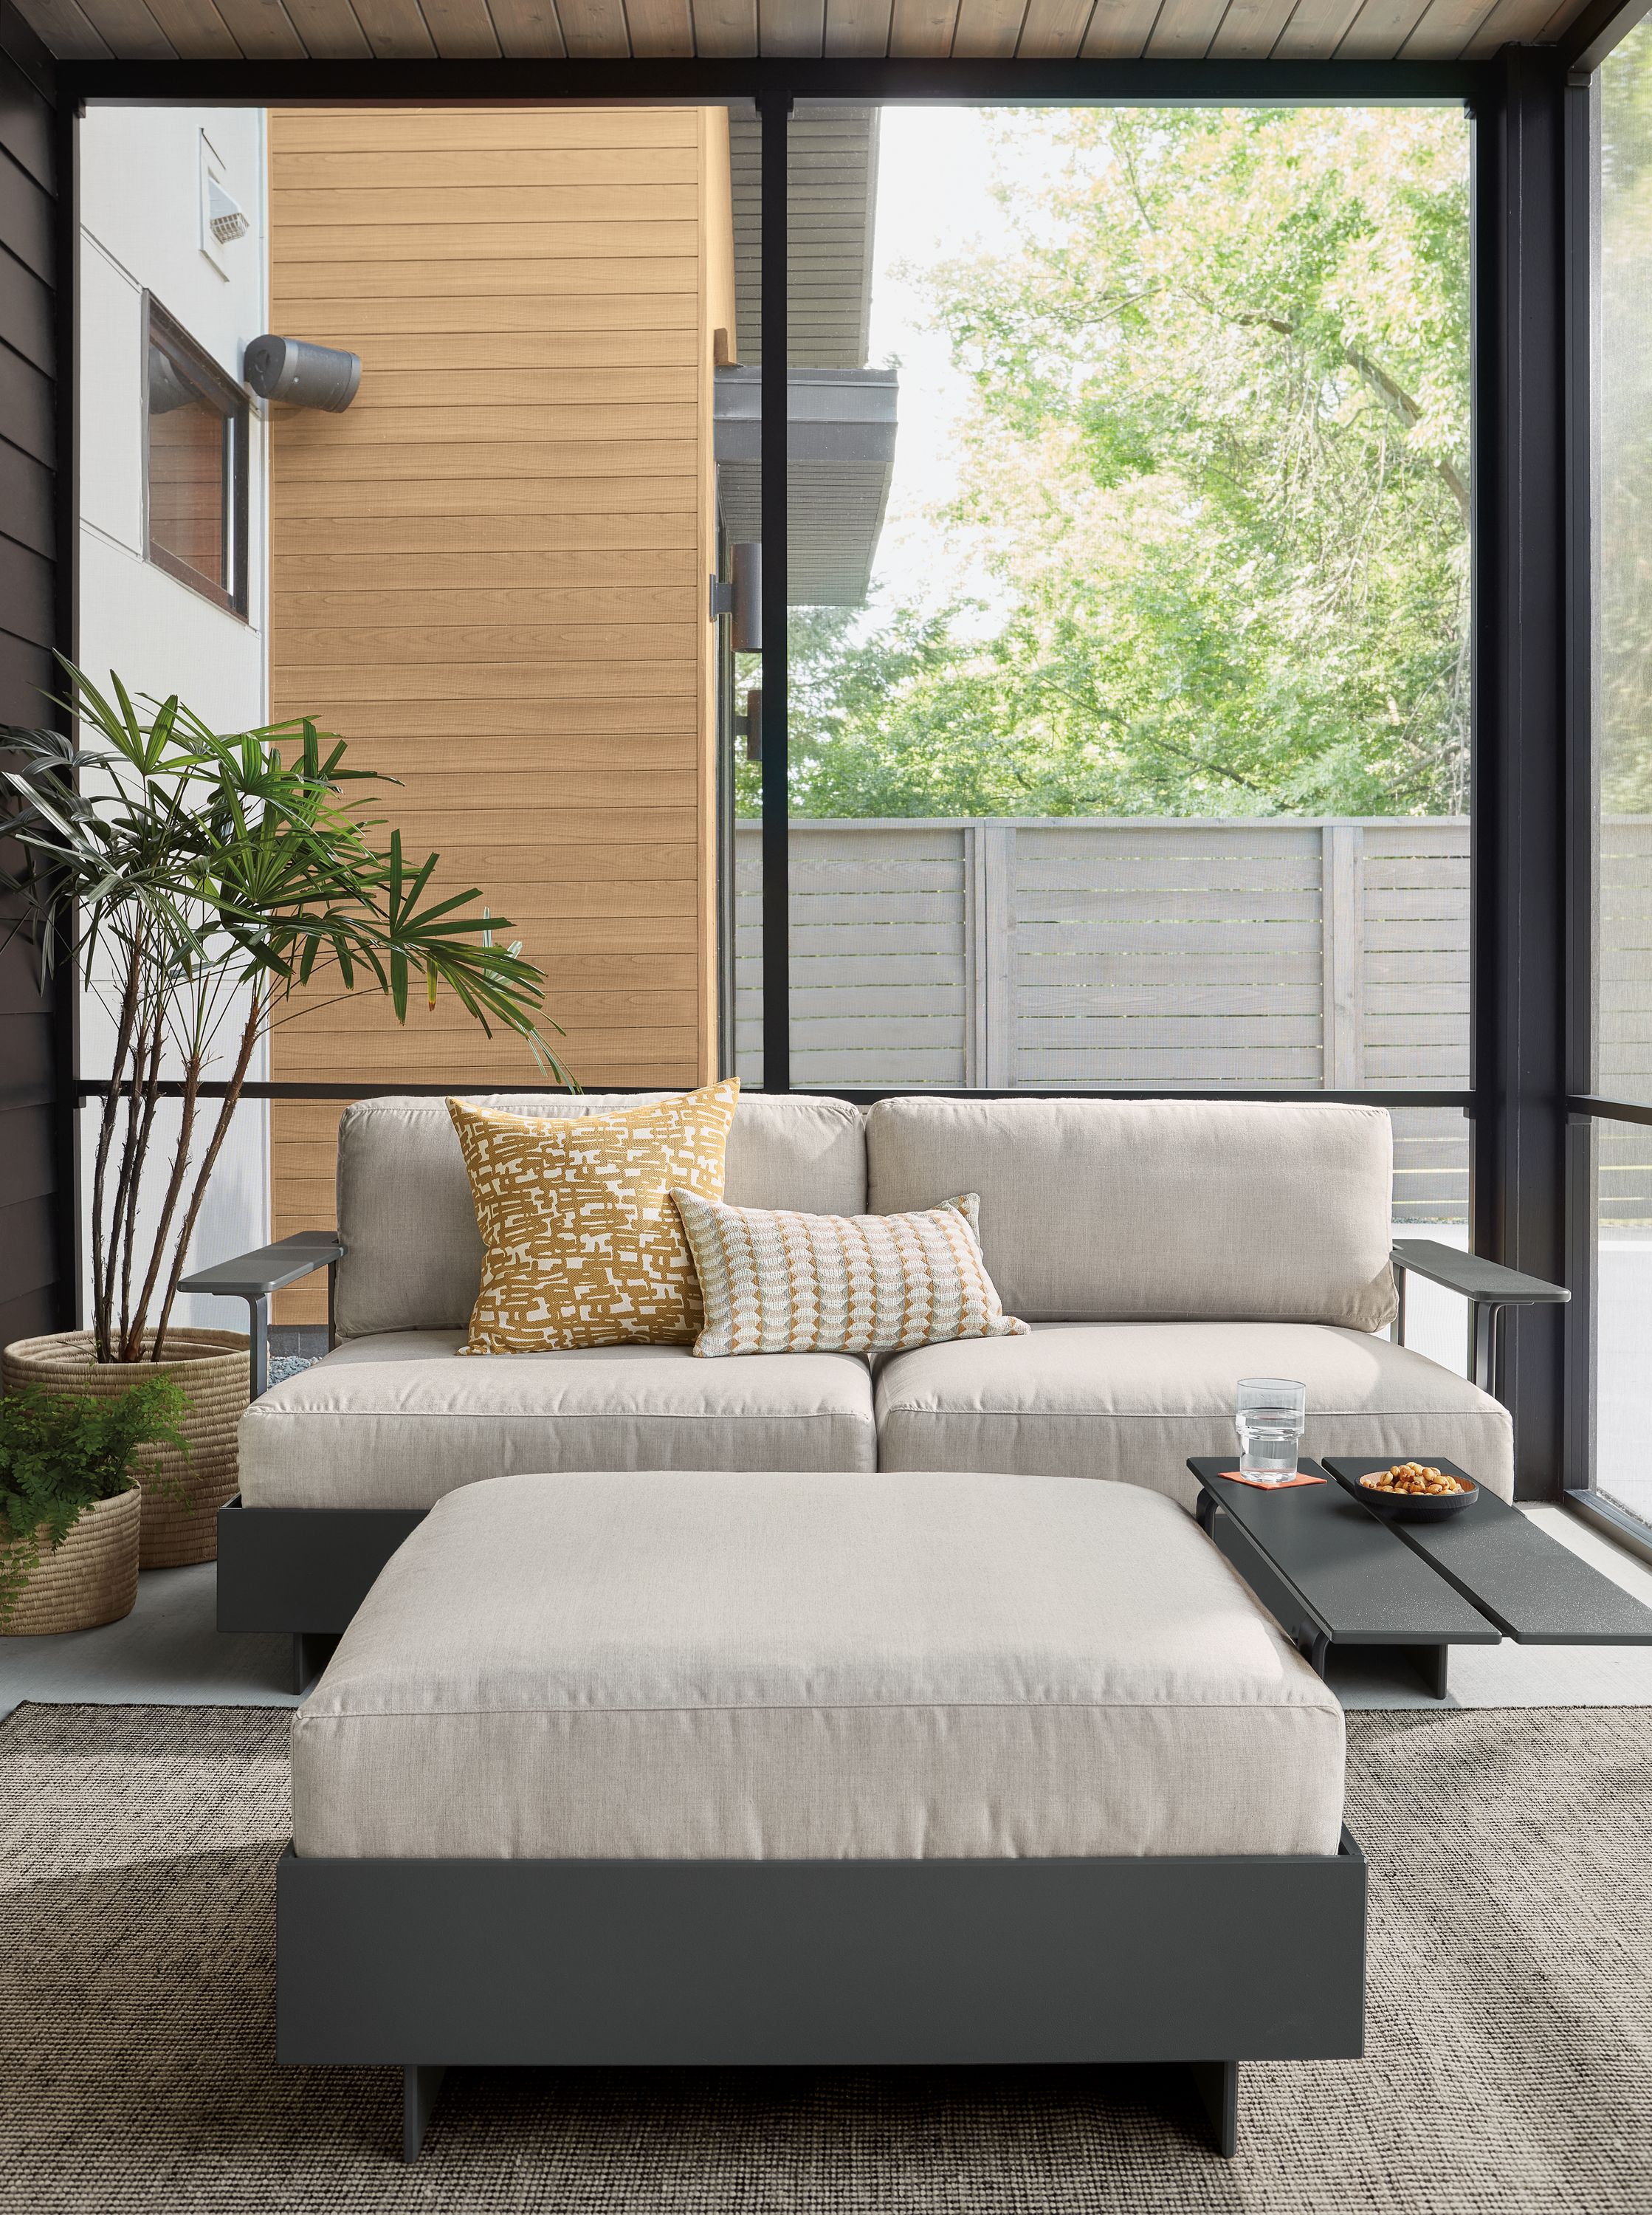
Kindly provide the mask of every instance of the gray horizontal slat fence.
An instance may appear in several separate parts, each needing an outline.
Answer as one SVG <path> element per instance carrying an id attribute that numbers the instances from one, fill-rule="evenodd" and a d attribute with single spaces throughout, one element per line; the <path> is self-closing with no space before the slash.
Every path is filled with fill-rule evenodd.
<path id="1" fill-rule="evenodd" d="M 1652 1101 L 1652 816 L 1602 816 L 1599 826 L 1597 859 L 1597 1091 L 1608 1096 Z M 1598 1170 L 1596 1212 L 1602 1230 L 1615 1226 L 1639 1237 L 1652 1225 L 1652 1128 L 1603 1120 L 1595 1125 Z"/>
<path id="2" fill-rule="evenodd" d="M 1469 825 L 1465 818 L 1313 820 L 1159 819 L 798 820 L 791 829 L 792 1082 L 811 1086 L 1156 1087 L 1465 1088 L 1468 1081 Z M 1396 1114 L 1396 1217 L 1407 1221 L 1466 1219 L 1467 1128 L 1460 1114 L 1417 1108 Z M 737 828 L 737 1067 L 746 1082 L 762 1082 L 760 827 L 743 822 Z"/>
<path id="3" fill-rule="evenodd" d="M 1594 1089 L 1604 1095 L 1640 1101 L 1652 1100 L 1652 816 L 1603 816 L 1599 826 L 1597 864 L 1598 936 L 1597 1074 Z"/>

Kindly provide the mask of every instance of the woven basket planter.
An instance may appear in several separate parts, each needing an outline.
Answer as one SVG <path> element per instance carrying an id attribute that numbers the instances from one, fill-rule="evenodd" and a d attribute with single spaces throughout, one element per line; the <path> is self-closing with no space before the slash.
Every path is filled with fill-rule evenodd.
<path id="1" fill-rule="evenodd" d="M 238 1490 L 236 1427 L 249 1399 L 248 1340 L 241 1333 L 173 1326 L 167 1330 L 165 1359 L 156 1365 L 95 1361 L 90 1333 L 71 1332 L 15 1341 L 3 1351 L 3 1375 L 7 1390 L 31 1383 L 58 1393 L 117 1396 L 145 1374 L 162 1373 L 175 1380 L 193 1403 L 178 1424 L 192 1451 L 187 1462 L 174 1448 L 155 1445 L 140 1449 L 138 1474 L 143 1491 L 140 1567 L 146 1569 L 201 1562 L 216 1558 L 217 1512 Z M 151 1477 L 182 1482 L 187 1502 L 154 1489 Z"/>
<path id="2" fill-rule="evenodd" d="M 0 1635 L 34 1635 L 91 1629 L 117 1621 L 131 1612 L 138 1595 L 142 1495 L 135 1488 L 84 1508 L 56 1551 L 47 1546 L 43 1530 L 40 1536 L 40 1556 L 21 1595 L 0 1625 Z"/>

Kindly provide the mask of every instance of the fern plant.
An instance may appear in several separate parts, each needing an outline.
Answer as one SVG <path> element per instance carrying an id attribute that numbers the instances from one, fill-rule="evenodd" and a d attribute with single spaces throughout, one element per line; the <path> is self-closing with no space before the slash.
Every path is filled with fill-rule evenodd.
<path id="1" fill-rule="evenodd" d="M 0 1397 L 0 1628 L 4 1626 L 40 1562 L 42 1547 L 56 1551 L 87 1509 L 136 1485 L 140 1450 L 148 1445 L 168 1444 L 187 1457 L 188 1447 L 179 1424 L 192 1403 L 181 1387 L 164 1374 L 149 1376 L 115 1396 L 60 1394 L 35 1384 L 20 1386 Z M 166 1491 L 169 1481 L 151 1476 L 151 1486 Z M 182 1484 L 172 1480 L 181 1499 Z"/>

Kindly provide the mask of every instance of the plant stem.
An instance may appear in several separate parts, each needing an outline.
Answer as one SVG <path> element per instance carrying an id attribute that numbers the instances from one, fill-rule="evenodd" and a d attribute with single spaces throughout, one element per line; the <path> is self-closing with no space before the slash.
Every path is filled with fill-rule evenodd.
<path id="1" fill-rule="evenodd" d="M 173 1254 L 150 1359 L 157 1362 L 162 1357 L 165 1334 L 193 1230 L 259 1039 L 263 1034 L 265 1003 L 261 982 L 254 981 L 236 1064 L 193 1191 Z"/>
<path id="2" fill-rule="evenodd" d="M 132 1142 L 131 1172 L 125 1193 L 125 1218 L 122 1226 L 120 1345 L 118 1359 L 125 1362 L 139 1357 L 133 1348 L 134 1336 L 141 1336 L 142 1303 L 138 1309 L 138 1322 L 134 1328 L 131 1295 L 143 1176 L 158 1103 L 160 1073 L 164 1045 L 164 1007 L 157 998 L 148 1043 L 144 1095 Z"/>
<path id="3" fill-rule="evenodd" d="M 133 1320 L 127 1328 L 120 1357 L 124 1361 L 141 1360 L 143 1326 L 160 1272 L 164 1249 L 188 1166 L 204 1057 L 199 1045 L 193 1048 L 186 1066 L 179 1126 L 172 1168 Z M 166 1320 L 163 1315 L 156 1335 L 156 1351 Z"/>
<path id="4" fill-rule="evenodd" d="M 130 1271 L 125 1257 L 131 1198 L 137 1167 L 137 1138 L 140 1112 L 140 1089 L 151 1053 L 150 1022 L 155 1019 L 152 1007 L 139 1006 L 125 1091 L 125 1122 L 119 1168 L 110 1216 L 110 1237 L 106 1265 L 107 1279 L 107 1302 L 111 1312 L 113 1338 L 124 1338 L 126 1323 L 125 1289 L 118 1330 L 113 1329 L 113 1307 L 117 1285 L 125 1287 Z"/>
<path id="5" fill-rule="evenodd" d="M 104 1202 L 108 1161 L 119 1112 L 119 1088 L 131 1046 L 139 993 L 140 963 L 135 942 L 129 951 L 109 1087 L 103 1101 L 94 1170 L 92 1204 L 92 1272 L 94 1302 L 94 1355 L 100 1362 L 111 1359 L 111 1294 L 106 1274 Z"/>

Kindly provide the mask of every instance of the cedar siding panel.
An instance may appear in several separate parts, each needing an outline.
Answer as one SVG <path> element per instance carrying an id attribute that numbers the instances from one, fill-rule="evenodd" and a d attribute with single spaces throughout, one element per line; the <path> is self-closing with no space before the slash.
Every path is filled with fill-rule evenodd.
<path id="1" fill-rule="evenodd" d="M 313 107 L 271 116 L 273 328 L 361 353 L 361 393 L 344 416 L 278 412 L 271 504 L 272 715 L 309 714 L 352 740 L 352 760 L 401 779 L 373 808 L 401 828 L 411 855 L 437 850 L 446 890 L 478 887 L 547 973 L 550 1041 L 584 1086 L 688 1086 L 715 1073 L 714 632 L 707 617 L 706 580 L 713 564 L 712 332 L 732 322 L 725 120 L 692 110 L 556 111 Z M 448 1003 L 399 1024 L 377 998 L 327 1005 L 316 1004 L 274 1034 L 271 1075 L 278 1081 L 529 1088 L 541 1080 L 517 1040 L 486 1035 Z M 272 1114 L 272 1235 L 330 1220 L 335 1107 L 290 1104 Z M 320 1316 L 319 1285 L 283 1297 L 284 1321 Z"/>

